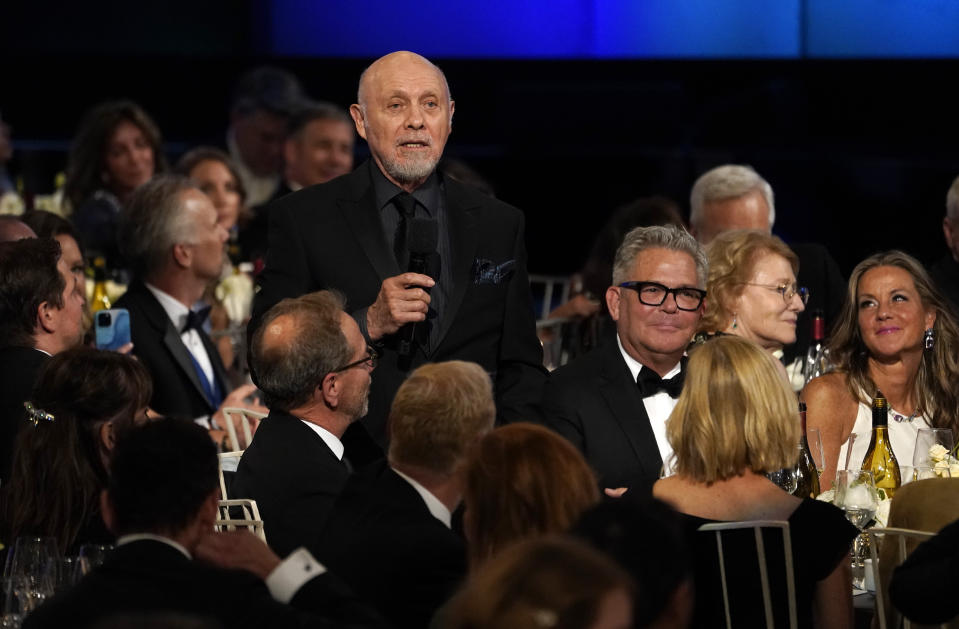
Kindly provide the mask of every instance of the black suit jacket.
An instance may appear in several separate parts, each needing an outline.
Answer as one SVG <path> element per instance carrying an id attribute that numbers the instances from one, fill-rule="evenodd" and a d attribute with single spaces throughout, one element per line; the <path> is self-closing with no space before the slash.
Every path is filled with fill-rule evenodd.
<path id="1" fill-rule="evenodd" d="M 215 619 L 224 627 L 234 628 L 337 627 L 374 627 L 383 626 L 374 613 L 361 605 L 346 586 L 328 572 L 307 582 L 296 594 L 289 606 L 275 601 L 262 581 L 250 573 L 221 569 L 188 559 L 176 549 L 162 542 L 143 540 L 121 546 L 115 550 L 104 565 L 88 575 L 74 588 L 45 603 L 25 619 L 24 629 L 52 629 L 89 627 L 98 620 L 117 614 L 168 611 Z"/>
<path id="2" fill-rule="evenodd" d="M 346 464 L 337 458 L 320 436 L 296 417 L 280 411 L 271 411 L 258 428 L 250 445 L 241 458 L 230 491 L 233 498 L 251 498 L 256 500 L 264 525 L 267 541 L 277 554 L 283 556 L 300 546 L 313 547 L 332 507 L 349 475 Z"/>
<path id="3" fill-rule="evenodd" d="M 441 261 L 451 267 L 453 282 L 444 313 L 439 313 L 442 335 L 430 353 L 415 349 L 409 369 L 428 362 L 458 359 L 476 362 L 494 376 L 498 412 L 502 421 L 529 419 L 535 411 L 545 377 L 541 346 L 537 339 L 526 268 L 523 214 L 516 209 L 447 177 L 444 181 L 452 260 Z M 337 289 L 347 297 L 347 310 L 365 327 L 366 308 L 374 303 L 383 280 L 401 273 L 383 230 L 381 218 L 375 202 L 370 169 L 377 167 L 370 162 L 350 174 L 290 194 L 275 202 L 270 210 L 269 252 L 254 305 L 253 331 L 260 316 L 281 299 L 323 289 Z M 369 414 L 364 422 L 377 442 L 386 443 L 385 421 L 394 393 L 408 372 L 398 360 L 395 337 L 385 339 L 382 358 L 372 378 Z"/>
<path id="4" fill-rule="evenodd" d="M 43 366 L 49 358 L 48 354 L 30 347 L 7 346 L 0 349 L 0 425 L 0 478 L 4 482 L 9 481 L 15 443 L 18 433 L 27 425 L 23 403 L 30 400 L 33 387 Z"/>
<path id="5" fill-rule="evenodd" d="M 371 603 L 393 624 L 402 629 L 422 629 L 428 626 L 434 613 L 451 595 L 466 573 L 466 552 L 463 540 L 432 515 L 415 489 L 383 461 L 361 470 L 351 477 L 335 505 L 314 552 L 315 556 L 349 585 L 363 599 Z"/>
<path id="6" fill-rule="evenodd" d="M 158 301 L 142 281 L 136 279 L 116 304 L 115 308 L 125 308 L 130 312 L 131 339 L 134 345 L 133 353 L 150 372 L 153 382 L 153 394 L 150 404 L 152 409 L 164 415 L 191 418 L 211 415 L 217 410 L 206 397 L 188 350 L 180 338 L 180 334 Z M 224 395 L 230 392 L 228 377 L 217 349 L 206 334 L 200 330 L 200 336 Z"/>
<path id="7" fill-rule="evenodd" d="M 601 487 L 627 487 L 646 492 L 659 477 L 663 463 L 640 392 L 614 339 L 553 372 L 544 392 L 542 407 L 545 423 L 564 436 L 580 450 L 598 475 Z"/>

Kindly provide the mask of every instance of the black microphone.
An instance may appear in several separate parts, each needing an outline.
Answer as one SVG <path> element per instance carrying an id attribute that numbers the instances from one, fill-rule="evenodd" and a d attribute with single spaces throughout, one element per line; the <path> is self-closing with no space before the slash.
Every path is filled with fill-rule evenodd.
<path id="1" fill-rule="evenodd" d="M 408 238 L 409 259 L 408 272 L 428 275 L 430 258 L 435 254 L 438 241 L 438 225 L 436 219 L 413 218 L 409 225 Z M 415 322 L 405 325 L 400 332 L 400 340 L 398 351 L 400 356 L 409 357 L 412 351 L 412 344 L 415 334 Z M 422 287 L 428 294 L 430 289 L 426 287 Z"/>

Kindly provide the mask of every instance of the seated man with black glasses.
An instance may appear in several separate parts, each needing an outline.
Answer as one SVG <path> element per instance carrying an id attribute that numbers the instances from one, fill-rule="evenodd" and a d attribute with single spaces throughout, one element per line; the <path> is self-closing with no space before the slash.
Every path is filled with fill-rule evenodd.
<path id="1" fill-rule="evenodd" d="M 685 364 L 684 355 L 704 311 L 707 260 L 701 246 L 683 229 L 673 226 L 640 227 L 629 232 L 615 254 L 612 284 L 606 291 L 606 301 L 617 330 L 616 338 L 554 372 L 544 392 L 542 407 L 545 423 L 578 446 L 598 475 L 602 488 L 627 487 L 647 491 L 665 468 L 668 475 L 671 449 L 666 439 L 665 422 L 674 407 L 683 383 Z"/>

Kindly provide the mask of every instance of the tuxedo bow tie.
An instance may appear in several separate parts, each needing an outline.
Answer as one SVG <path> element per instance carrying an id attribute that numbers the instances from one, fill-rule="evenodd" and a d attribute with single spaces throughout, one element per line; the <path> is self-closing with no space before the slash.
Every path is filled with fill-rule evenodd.
<path id="1" fill-rule="evenodd" d="M 182 334 L 193 328 L 199 332 L 209 316 L 212 307 L 204 307 L 197 311 L 191 310 L 188 312 L 186 320 L 180 332 Z"/>
<path id="2" fill-rule="evenodd" d="M 656 394 L 660 391 L 664 391 L 669 394 L 671 398 L 677 398 L 681 391 L 683 385 L 685 374 L 685 369 L 681 369 L 680 373 L 668 379 L 661 378 L 655 371 L 644 366 L 640 371 L 637 377 L 637 384 L 643 398 L 648 397 Z"/>

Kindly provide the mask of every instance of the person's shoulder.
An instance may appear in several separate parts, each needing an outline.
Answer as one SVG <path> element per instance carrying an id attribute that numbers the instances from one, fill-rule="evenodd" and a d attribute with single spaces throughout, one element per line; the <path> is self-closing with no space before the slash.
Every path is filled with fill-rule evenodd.
<path id="1" fill-rule="evenodd" d="M 801 396 L 808 406 L 834 407 L 848 406 L 856 401 L 852 396 L 848 388 L 845 374 L 834 372 L 815 378 L 805 385 Z"/>

